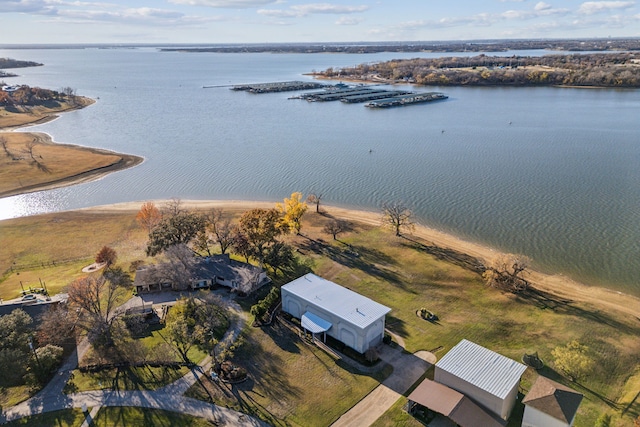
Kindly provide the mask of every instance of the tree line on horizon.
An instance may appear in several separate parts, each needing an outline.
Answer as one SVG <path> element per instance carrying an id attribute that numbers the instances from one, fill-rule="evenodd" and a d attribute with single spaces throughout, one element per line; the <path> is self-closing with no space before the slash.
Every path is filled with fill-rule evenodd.
<path id="1" fill-rule="evenodd" d="M 365 80 L 383 79 L 395 82 L 407 82 L 423 85 L 454 86 L 496 86 L 500 85 L 521 86 L 561 85 L 566 86 L 629 87 L 640 87 L 640 54 L 631 52 L 560 55 L 548 55 L 537 57 L 512 55 L 508 57 L 480 55 L 468 57 L 417 58 L 402 60 L 394 60 L 342 68 L 330 68 L 314 74 L 324 77 Z"/>

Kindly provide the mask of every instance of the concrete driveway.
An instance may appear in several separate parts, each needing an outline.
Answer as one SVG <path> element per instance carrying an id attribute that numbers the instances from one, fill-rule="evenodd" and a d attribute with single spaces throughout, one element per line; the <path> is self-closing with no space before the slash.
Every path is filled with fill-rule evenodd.
<path id="1" fill-rule="evenodd" d="M 420 351 L 414 354 L 404 353 L 401 347 L 393 348 L 385 345 L 381 348 L 380 357 L 383 361 L 393 366 L 393 373 L 382 383 L 352 408 L 344 414 L 334 423 L 331 427 L 348 427 L 357 426 L 361 427 L 370 426 L 400 398 L 426 371 L 430 366 L 436 362 L 436 356 L 426 351 Z"/>

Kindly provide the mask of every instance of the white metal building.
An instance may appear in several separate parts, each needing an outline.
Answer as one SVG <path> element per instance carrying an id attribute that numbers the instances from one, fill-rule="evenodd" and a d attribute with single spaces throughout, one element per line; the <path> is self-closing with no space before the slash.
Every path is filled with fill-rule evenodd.
<path id="1" fill-rule="evenodd" d="M 391 309 L 370 299 L 337 284 L 310 273 L 282 286 L 281 290 L 282 302 L 282 310 L 300 319 L 303 328 L 313 333 L 325 333 L 361 353 L 381 343 L 383 338 L 385 326 L 385 316 Z"/>
<path id="2" fill-rule="evenodd" d="M 465 339 L 452 348 L 441 360 L 436 363 L 434 377 L 435 381 L 445 385 L 467 396 L 504 420 L 508 419 L 516 401 L 520 379 L 525 370 L 526 366 Z"/>

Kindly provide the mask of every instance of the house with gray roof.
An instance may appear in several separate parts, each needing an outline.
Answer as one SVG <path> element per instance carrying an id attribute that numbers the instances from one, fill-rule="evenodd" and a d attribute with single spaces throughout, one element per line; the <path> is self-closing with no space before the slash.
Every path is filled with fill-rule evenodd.
<path id="1" fill-rule="evenodd" d="M 237 292 L 248 294 L 271 282 L 263 268 L 229 258 L 229 254 L 221 254 L 209 257 L 196 257 L 190 265 L 181 274 L 186 275 L 185 280 L 177 280 L 175 271 L 169 271 L 171 266 L 165 263 L 156 265 L 144 266 L 137 270 L 133 286 L 138 293 L 166 290 L 185 290 L 183 283 L 187 283 L 187 288 L 194 289 L 202 289 L 217 285 L 228 287 Z"/>
<path id="2" fill-rule="evenodd" d="M 440 360 L 435 364 L 434 380 L 451 388 L 461 393 L 499 417 L 504 420 L 508 419 L 516 402 L 520 380 L 526 366 L 486 348 L 464 339 L 455 346 Z"/>
<path id="3" fill-rule="evenodd" d="M 301 320 L 302 327 L 313 334 L 325 334 L 330 336 L 359 352 L 363 353 L 381 343 L 384 335 L 385 323 L 385 316 L 391 309 L 364 296 L 314 274 L 309 273 L 281 287 L 282 305 L 282 310 Z"/>
<path id="4" fill-rule="evenodd" d="M 554 381 L 539 375 L 535 382 L 527 394 L 522 401 L 525 405 L 525 409 L 521 427 L 568 427 L 572 426 L 580 404 L 583 398 L 582 394 Z"/>

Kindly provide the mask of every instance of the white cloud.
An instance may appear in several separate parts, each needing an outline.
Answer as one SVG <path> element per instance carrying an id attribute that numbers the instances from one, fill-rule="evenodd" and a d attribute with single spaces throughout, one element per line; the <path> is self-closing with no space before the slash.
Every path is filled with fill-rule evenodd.
<path id="1" fill-rule="evenodd" d="M 552 6 L 547 3 L 543 2 L 539 2 L 535 5 L 534 9 L 535 11 L 539 11 L 548 10 L 552 9 Z"/>
<path id="2" fill-rule="evenodd" d="M 55 9 L 47 1 L 43 0 L 0 0 L 0 13 L 36 13 L 51 14 Z"/>
<path id="3" fill-rule="evenodd" d="M 274 0 L 169 0 L 170 3 L 194 6 L 204 6 L 216 8 L 244 9 L 258 7 L 275 3 L 280 3 L 280 1 Z"/>
<path id="4" fill-rule="evenodd" d="M 365 12 L 369 9 L 369 6 L 364 5 L 356 6 L 344 6 L 325 3 L 314 3 L 316 4 L 295 5 L 286 10 L 278 9 L 262 9 L 258 10 L 259 14 L 267 16 L 284 17 L 301 17 L 313 14 L 349 14 Z"/>
<path id="5" fill-rule="evenodd" d="M 510 10 L 503 12 L 499 17 L 509 20 L 517 19 L 522 20 L 529 19 L 533 19 L 546 16 L 557 15 L 565 15 L 570 13 L 569 9 L 554 9 L 550 4 L 543 2 L 539 2 L 534 6 L 533 10 Z"/>
<path id="6" fill-rule="evenodd" d="M 358 18 L 350 16 L 341 16 L 334 24 L 343 26 L 342 25 L 346 26 L 351 25 L 356 25 L 362 22 L 363 22 L 363 18 Z"/>
<path id="7" fill-rule="evenodd" d="M 578 13 L 585 14 L 589 15 L 614 10 L 627 9 L 632 7 L 635 5 L 635 1 L 595 1 L 589 2 L 582 3 L 578 10 Z"/>

